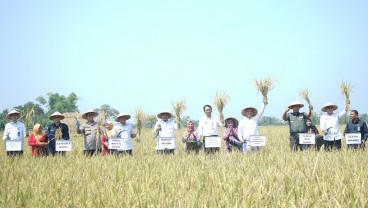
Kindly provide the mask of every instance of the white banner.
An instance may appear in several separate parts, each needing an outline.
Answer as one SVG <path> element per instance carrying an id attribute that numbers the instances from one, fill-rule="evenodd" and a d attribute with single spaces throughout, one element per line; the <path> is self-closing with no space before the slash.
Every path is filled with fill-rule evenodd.
<path id="1" fill-rule="evenodd" d="M 346 133 L 345 136 L 346 144 L 361 144 L 361 134 L 359 133 Z"/>
<path id="2" fill-rule="evenodd" d="M 175 138 L 173 137 L 159 137 L 157 143 L 158 141 L 158 150 L 171 149 L 175 149 Z"/>
<path id="3" fill-rule="evenodd" d="M 20 140 L 6 140 L 6 151 L 22 151 L 23 149 L 23 142 Z"/>
<path id="4" fill-rule="evenodd" d="M 266 144 L 266 137 L 262 135 L 250 135 L 249 138 L 250 142 L 250 146 L 254 147 L 261 146 L 265 146 Z"/>
<path id="5" fill-rule="evenodd" d="M 56 149 L 54 150 L 59 151 L 71 151 L 72 149 L 72 142 L 69 140 L 56 140 L 55 144 L 56 146 L 55 145 Z"/>
<path id="6" fill-rule="evenodd" d="M 207 148 L 217 148 L 221 147 L 221 138 L 218 136 L 206 136 L 205 139 L 205 143 L 204 147 Z"/>
<path id="7" fill-rule="evenodd" d="M 315 134 L 299 134 L 299 144 L 315 144 Z"/>
<path id="8" fill-rule="evenodd" d="M 119 138 L 109 138 L 108 141 L 108 149 L 116 149 L 123 150 L 124 146 L 124 140 Z"/>
<path id="9" fill-rule="evenodd" d="M 159 131 L 159 137 L 166 138 L 170 138 L 174 137 L 174 132 L 169 130 L 162 130 L 164 131 Z"/>

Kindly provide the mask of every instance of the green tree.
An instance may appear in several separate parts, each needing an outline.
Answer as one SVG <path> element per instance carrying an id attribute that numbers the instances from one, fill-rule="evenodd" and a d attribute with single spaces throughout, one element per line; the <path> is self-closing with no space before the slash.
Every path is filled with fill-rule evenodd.
<path id="1" fill-rule="evenodd" d="M 99 107 L 101 108 L 93 109 L 100 114 L 103 110 L 105 113 L 106 119 L 111 120 L 115 118 L 119 113 L 119 111 L 114 108 L 110 107 L 108 104 L 104 104 Z"/>

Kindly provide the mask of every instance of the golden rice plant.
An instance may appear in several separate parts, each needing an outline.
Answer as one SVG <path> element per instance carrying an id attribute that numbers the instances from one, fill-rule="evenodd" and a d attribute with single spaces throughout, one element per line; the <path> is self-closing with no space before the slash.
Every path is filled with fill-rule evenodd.
<path id="1" fill-rule="evenodd" d="M 354 92 L 353 91 L 353 88 L 354 86 L 347 82 L 341 81 L 341 83 L 339 85 L 340 90 L 343 96 L 346 101 L 350 99 L 350 93 Z M 346 109 L 349 110 L 350 110 L 350 102 L 347 102 L 346 105 Z"/>
<path id="2" fill-rule="evenodd" d="M 31 107 L 33 108 L 29 108 L 25 111 L 22 111 L 21 114 L 20 120 L 21 119 L 24 117 L 24 123 L 27 130 L 26 133 L 28 137 L 29 134 L 28 129 L 31 128 L 32 128 L 32 118 L 35 112 L 34 110 L 34 106 Z"/>
<path id="3" fill-rule="evenodd" d="M 137 109 L 136 107 L 135 122 L 136 120 L 137 134 L 136 141 L 139 142 L 141 137 L 141 131 L 144 124 L 146 118 L 146 114 L 144 112 L 142 108 L 138 107 Z"/>
<path id="4" fill-rule="evenodd" d="M 299 96 L 305 100 L 307 101 L 305 102 L 307 102 L 309 106 L 311 106 L 310 95 L 310 91 L 309 93 L 308 89 L 302 89 L 301 91 L 300 89 Z"/>
<path id="5" fill-rule="evenodd" d="M 255 79 L 254 81 L 257 92 L 258 91 L 262 94 L 264 102 L 267 106 L 268 103 L 268 100 L 267 96 L 270 91 L 274 88 L 277 82 L 278 81 L 274 78 L 270 76 L 262 79 Z"/>
<path id="6" fill-rule="evenodd" d="M 176 117 L 176 123 L 177 123 L 179 130 L 181 127 L 182 116 L 183 110 L 184 112 L 187 108 L 187 105 L 185 101 L 183 100 L 178 100 L 175 104 L 173 101 L 173 110 Z"/>
<path id="7" fill-rule="evenodd" d="M 224 120 L 223 111 L 224 107 L 227 105 L 231 98 L 226 92 L 221 93 L 217 91 L 216 94 L 216 96 L 213 102 L 213 103 L 217 108 L 218 111 L 220 115 L 220 120 L 222 121 Z"/>

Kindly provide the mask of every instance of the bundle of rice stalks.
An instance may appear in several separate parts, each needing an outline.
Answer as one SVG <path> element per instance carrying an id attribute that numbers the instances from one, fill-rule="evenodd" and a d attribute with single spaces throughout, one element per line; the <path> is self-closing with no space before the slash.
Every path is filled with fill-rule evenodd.
<path id="1" fill-rule="evenodd" d="M 173 110 L 176 118 L 176 122 L 178 126 L 178 129 L 182 128 L 181 127 L 182 116 L 183 110 L 184 112 L 187 108 L 187 105 L 185 101 L 184 100 L 180 100 L 175 103 L 173 103 Z"/>
<path id="2" fill-rule="evenodd" d="M 354 92 L 353 91 L 353 87 L 355 87 L 349 83 L 342 81 L 341 82 L 339 86 L 341 92 L 343 96 L 346 101 L 350 99 L 350 93 Z M 346 105 L 346 109 L 349 110 L 350 110 L 350 102 L 347 102 Z"/>
<path id="3" fill-rule="evenodd" d="M 217 108 L 218 111 L 220 115 L 220 119 L 222 122 L 224 121 L 223 110 L 226 105 L 227 105 L 231 98 L 230 97 L 227 93 L 219 93 L 217 90 L 216 95 L 216 96 L 213 102 L 213 103 Z"/>
<path id="4" fill-rule="evenodd" d="M 310 91 L 309 93 L 308 89 L 302 89 L 301 91 L 300 89 L 299 96 L 305 100 L 307 101 L 305 102 L 307 102 L 309 106 L 311 106 L 310 95 Z"/>
<path id="5" fill-rule="evenodd" d="M 263 101 L 267 106 L 268 102 L 267 95 L 275 86 L 277 82 L 277 80 L 271 77 L 267 77 L 263 79 L 256 79 L 254 80 L 256 89 L 263 95 Z"/>
<path id="6" fill-rule="evenodd" d="M 28 128 L 29 129 L 33 129 L 32 126 L 32 118 L 35 112 L 34 109 L 34 105 L 32 108 L 28 108 L 26 111 L 22 111 L 21 113 L 22 117 L 21 115 L 20 119 L 24 119 L 24 123 L 27 130 L 26 131 L 27 137 L 29 134 Z"/>
<path id="7" fill-rule="evenodd" d="M 142 107 L 141 109 L 140 107 L 136 109 L 135 119 L 136 121 L 137 132 L 136 141 L 138 142 L 140 141 L 141 131 L 143 126 L 146 119 L 146 115 L 142 109 Z"/>

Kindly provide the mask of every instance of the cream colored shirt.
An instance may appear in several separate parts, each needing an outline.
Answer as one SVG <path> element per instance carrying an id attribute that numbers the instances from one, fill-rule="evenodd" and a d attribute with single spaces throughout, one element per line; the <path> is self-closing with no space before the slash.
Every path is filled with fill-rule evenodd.
<path id="1" fill-rule="evenodd" d="M 239 122 L 238 131 L 238 137 L 240 141 L 249 141 L 249 136 L 253 135 L 257 135 L 259 134 L 258 125 L 259 120 L 263 115 L 265 109 L 265 105 L 262 103 L 261 109 L 259 113 L 249 119 L 250 118 L 245 117 Z"/>
<path id="2" fill-rule="evenodd" d="M 216 117 L 212 117 L 208 118 L 205 114 L 205 116 L 201 117 L 199 121 L 198 130 L 197 130 L 199 135 L 202 136 L 208 136 L 215 135 L 219 135 L 219 127 L 223 126 L 222 122 Z"/>
<path id="3" fill-rule="evenodd" d="M 342 135 L 339 129 L 339 119 L 349 112 L 346 111 L 343 111 L 339 113 L 334 113 L 330 115 L 328 113 L 324 113 L 321 115 L 320 122 L 320 127 L 322 131 L 328 131 L 328 135 L 324 135 L 324 140 L 329 141 L 340 140 Z"/>

